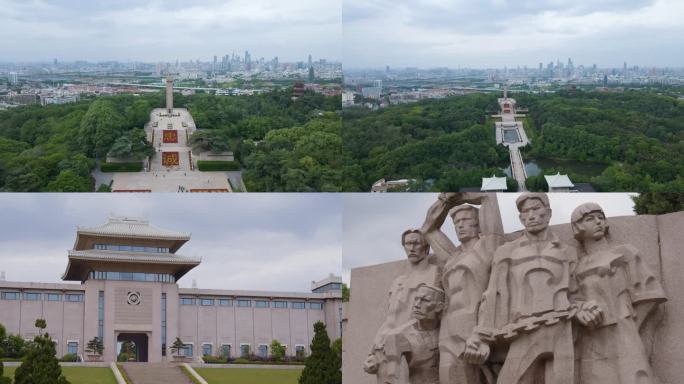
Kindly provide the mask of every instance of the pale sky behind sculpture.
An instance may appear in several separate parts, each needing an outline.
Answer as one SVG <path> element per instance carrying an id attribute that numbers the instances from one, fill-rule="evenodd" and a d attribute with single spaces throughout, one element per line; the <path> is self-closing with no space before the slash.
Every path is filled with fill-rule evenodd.
<path id="1" fill-rule="evenodd" d="M 222 56 L 234 52 L 242 57 L 245 50 L 249 50 L 254 60 L 263 57 L 269 60 L 278 55 L 280 62 L 306 61 L 311 53 L 314 59 L 341 60 L 341 0 L 195 0 L 191 1 L 175 0 L 0 0 L 0 43 L 1 61 L 35 61 L 52 62 L 53 58 L 63 61 L 83 60 L 94 61 L 165 61 L 169 62 L 193 60 L 212 61 L 214 55 Z"/>
<path id="2" fill-rule="evenodd" d="M 190 287 L 194 278 L 199 288 L 214 289 L 242 289 L 309 292 L 311 281 L 324 279 L 331 273 L 339 275 L 341 271 L 341 195 L 329 194 L 182 194 L 61 194 L 0 194 L 0 271 L 6 271 L 8 281 L 58 282 L 68 263 L 67 251 L 74 246 L 77 226 L 95 226 L 105 223 L 110 214 L 148 218 L 151 224 L 160 228 L 193 233 L 190 240 L 177 253 L 182 255 L 203 257 L 202 263 L 178 281 L 181 287 Z"/>
<path id="3" fill-rule="evenodd" d="M 351 268 L 366 266 L 405 259 L 405 254 L 401 242 L 401 235 L 406 229 L 422 227 L 428 208 L 437 200 L 438 194 L 426 193 L 390 193 L 388 194 L 345 194 L 343 213 L 343 281 L 349 283 Z M 548 194 L 553 212 L 550 225 L 568 223 L 572 212 L 576 207 L 585 202 L 595 202 L 601 205 L 608 217 L 634 215 L 631 194 L 623 193 L 586 193 L 556 194 Z M 518 218 L 518 213 L 515 202 L 520 193 L 497 194 L 505 232 L 510 233 L 524 228 Z M 455 244 L 459 243 L 449 216 L 441 229 Z"/>
<path id="4" fill-rule="evenodd" d="M 684 12 L 684 2 L 676 0 L 398 0 L 343 0 L 343 61 L 346 69 L 368 67 L 444 67 L 497 68 L 523 66 L 537 68 L 540 61 L 545 65 L 558 59 L 565 64 L 570 56 L 576 65 L 621 68 L 626 60 L 628 66 L 682 67 L 684 52 L 681 48 L 684 28 L 681 17 Z"/>

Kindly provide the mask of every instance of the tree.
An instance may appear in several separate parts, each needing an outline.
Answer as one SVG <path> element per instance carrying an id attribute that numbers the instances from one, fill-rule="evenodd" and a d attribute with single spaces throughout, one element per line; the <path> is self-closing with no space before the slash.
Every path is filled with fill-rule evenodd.
<path id="1" fill-rule="evenodd" d="M 285 347 L 277 340 L 272 340 L 270 347 L 271 351 L 271 355 L 274 361 L 282 361 L 283 358 L 285 354 Z"/>
<path id="2" fill-rule="evenodd" d="M 684 211 L 684 194 L 671 192 L 648 192 L 632 197 L 635 204 L 634 209 L 635 213 L 640 214 L 662 214 L 680 211 Z"/>
<path id="3" fill-rule="evenodd" d="M 132 129 L 116 139 L 112 145 L 108 154 L 113 157 L 118 158 L 132 158 L 138 160 L 151 156 L 155 153 L 154 147 L 147 140 L 146 132 L 142 129 Z"/>
<path id="4" fill-rule="evenodd" d="M 41 334 L 41 336 L 43 331 L 46 327 L 46 320 L 44 319 L 36 319 L 35 323 L 35 327 L 39 328 L 39 334 Z"/>
<path id="5" fill-rule="evenodd" d="M 7 338 L 7 335 L 5 327 L 1 324 L 0 325 L 0 358 L 4 357 L 5 355 L 5 346 Z M 2 377 L 2 374 L 0 374 L 0 377 Z"/>
<path id="6" fill-rule="evenodd" d="M 314 323 L 314 335 L 311 346 L 311 354 L 305 359 L 305 367 L 299 379 L 299 384 L 341 384 L 340 366 L 337 366 L 335 355 L 331 349 L 330 340 L 327 333 L 325 325 L 321 321 Z"/>
<path id="7" fill-rule="evenodd" d="M 94 338 L 89 341 L 86 347 L 86 352 L 91 352 L 95 354 L 102 355 L 104 350 L 103 342 L 102 341 L 99 337 L 95 336 Z"/>
<path id="8" fill-rule="evenodd" d="M 335 383 L 341 383 L 342 379 L 342 374 L 341 370 L 342 366 L 342 339 L 338 338 L 332 343 L 331 347 L 333 355 L 333 359 L 335 367 L 337 367 L 337 372 L 339 376 L 335 378 Z"/>
<path id="9" fill-rule="evenodd" d="M 342 296 L 343 302 L 348 302 L 350 297 L 350 288 L 345 284 L 347 283 L 343 283 L 342 286 Z"/>
<path id="10" fill-rule="evenodd" d="M 69 384 L 66 378 L 62 375 L 61 368 L 57 359 L 54 343 L 48 333 L 34 337 L 34 342 L 28 347 L 28 352 L 22 359 L 22 363 L 15 372 L 15 384 Z"/>
<path id="11" fill-rule="evenodd" d="M 65 170 L 60 172 L 56 179 L 48 183 L 45 191 L 54 192 L 91 192 L 92 190 L 89 179 L 83 177 L 78 175 L 71 170 Z"/>
<path id="12" fill-rule="evenodd" d="M 184 344 L 182 340 L 178 337 L 177 336 L 174 342 L 171 346 L 170 348 L 171 352 L 176 354 L 176 356 L 181 356 L 180 354 L 184 347 Z"/>
<path id="13" fill-rule="evenodd" d="M 103 157 L 110 149 L 115 140 L 120 136 L 126 124 L 126 122 L 122 115 L 118 112 L 112 102 L 103 98 L 98 98 L 91 104 L 81 122 L 79 134 L 79 141 L 89 155 L 96 157 Z"/>
<path id="14" fill-rule="evenodd" d="M 11 358 L 19 358 L 24 356 L 26 350 L 27 344 L 19 335 L 9 335 L 5 341 L 4 348 L 5 356 Z"/>

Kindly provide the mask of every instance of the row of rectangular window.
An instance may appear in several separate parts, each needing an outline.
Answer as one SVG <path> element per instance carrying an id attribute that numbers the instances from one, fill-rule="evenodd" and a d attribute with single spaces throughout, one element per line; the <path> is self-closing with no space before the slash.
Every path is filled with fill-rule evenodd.
<path id="1" fill-rule="evenodd" d="M 0 292 L 0 299 L 5 300 L 20 300 L 20 298 L 25 301 L 39 301 L 43 300 L 48 301 L 56 301 L 79 302 L 83 302 L 83 294 L 64 294 L 66 295 L 59 294 L 49 293 L 41 294 L 43 293 L 24 292 L 22 296 L 19 292 Z M 64 300 L 62 300 L 62 296 L 64 296 Z"/>
<path id="2" fill-rule="evenodd" d="M 227 344 L 222 344 L 219 352 L 222 357 L 231 357 L 232 351 L 231 345 Z M 205 342 L 202 346 L 202 356 L 213 356 L 213 345 Z M 260 344 L 257 349 L 257 355 L 261 357 L 268 357 L 269 346 L 265 344 Z M 193 353 L 193 344 L 184 344 L 181 353 L 183 356 L 192 357 Z M 240 355 L 244 357 L 248 356 L 250 352 L 250 344 L 240 344 Z M 305 347 L 302 345 L 295 345 L 295 352 L 297 356 L 303 356 L 305 352 Z"/>
<path id="3" fill-rule="evenodd" d="M 104 280 L 127 281 L 161 282 L 174 283 L 175 281 L 175 277 L 169 274 L 149 273 L 119 272 L 90 271 L 89 278 L 93 280 Z"/>
<path id="4" fill-rule="evenodd" d="M 197 300 L 197 303 L 202 306 L 213 306 L 217 304 L 220 306 L 233 306 L 233 300 L 227 299 L 210 299 L 202 298 Z M 288 308 L 288 302 L 284 301 L 270 301 L 270 307 L 282 309 Z M 259 308 L 269 308 L 269 302 L 264 300 L 254 300 L 254 307 Z M 180 305 L 195 305 L 196 299 L 194 298 L 180 298 Z M 252 305 L 251 300 L 242 300 L 238 299 L 236 305 L 238 307 L 251 307 Z M 290 308 L 295 309 L 305 309 L 305 302 L 290 302 Z M 316 302 L 312 302 L 308 304 L 310 309 L 319 310 L 323 310 L 323 303 Z"/>
<path id="5" fill-rule="evenodd" d="M 169 253 L 169 248 L 163 247 L 155 247 L 135 246 L 127 245 L 105 244 L 95 244 L 95 249 L 100 250 L 111 250 L 115 251 L 136 252 L 159 253 Z"/>

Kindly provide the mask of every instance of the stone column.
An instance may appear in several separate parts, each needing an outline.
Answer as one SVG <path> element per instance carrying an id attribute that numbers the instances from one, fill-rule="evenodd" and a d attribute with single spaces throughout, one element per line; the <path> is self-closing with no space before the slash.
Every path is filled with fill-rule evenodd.
<path id="1" fill-rule="evenodd" d="M 173 79 L 170 75 L 166 79 L 166 104 L 167 112 L 170 114 L 174 113 L 173 112 Z"/>

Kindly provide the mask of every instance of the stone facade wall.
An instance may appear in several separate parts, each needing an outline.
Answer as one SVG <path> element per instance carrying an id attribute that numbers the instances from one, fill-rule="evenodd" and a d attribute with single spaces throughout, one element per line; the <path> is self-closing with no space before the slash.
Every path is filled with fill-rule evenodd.
<path id="1" fill-rule="evenodd" d="M 643 326 L 641 333 L 655 373 L 663 384 L 677 384 L 684 381 L 684 365 L 678 363 L 679 357 L 684 354 L 684 302 L 684 278 L 684 211 L 660 216 L 648 215 L 608 218 L 610 240 L 616 243 L 629 243 L 637 248 L 653 273 L 660 279 L 669 301 L 659 306 Z M 353 269 L 351 273 L 351 294 L 345 329 L 343 359 L 343 384 L 376 384 L 375 377 L 365 373 L 362 368 L 376 332 L 386 317 L 388 292 L 393 280 L 405 270 L 405 260 Z M 569 223 L 550 227 L 566 244 L 577 245 Z M 507 235 L 509 240 L 519 236 L 519 232 Z M 399 260 L 404 255 L 396 255 Z"/>

